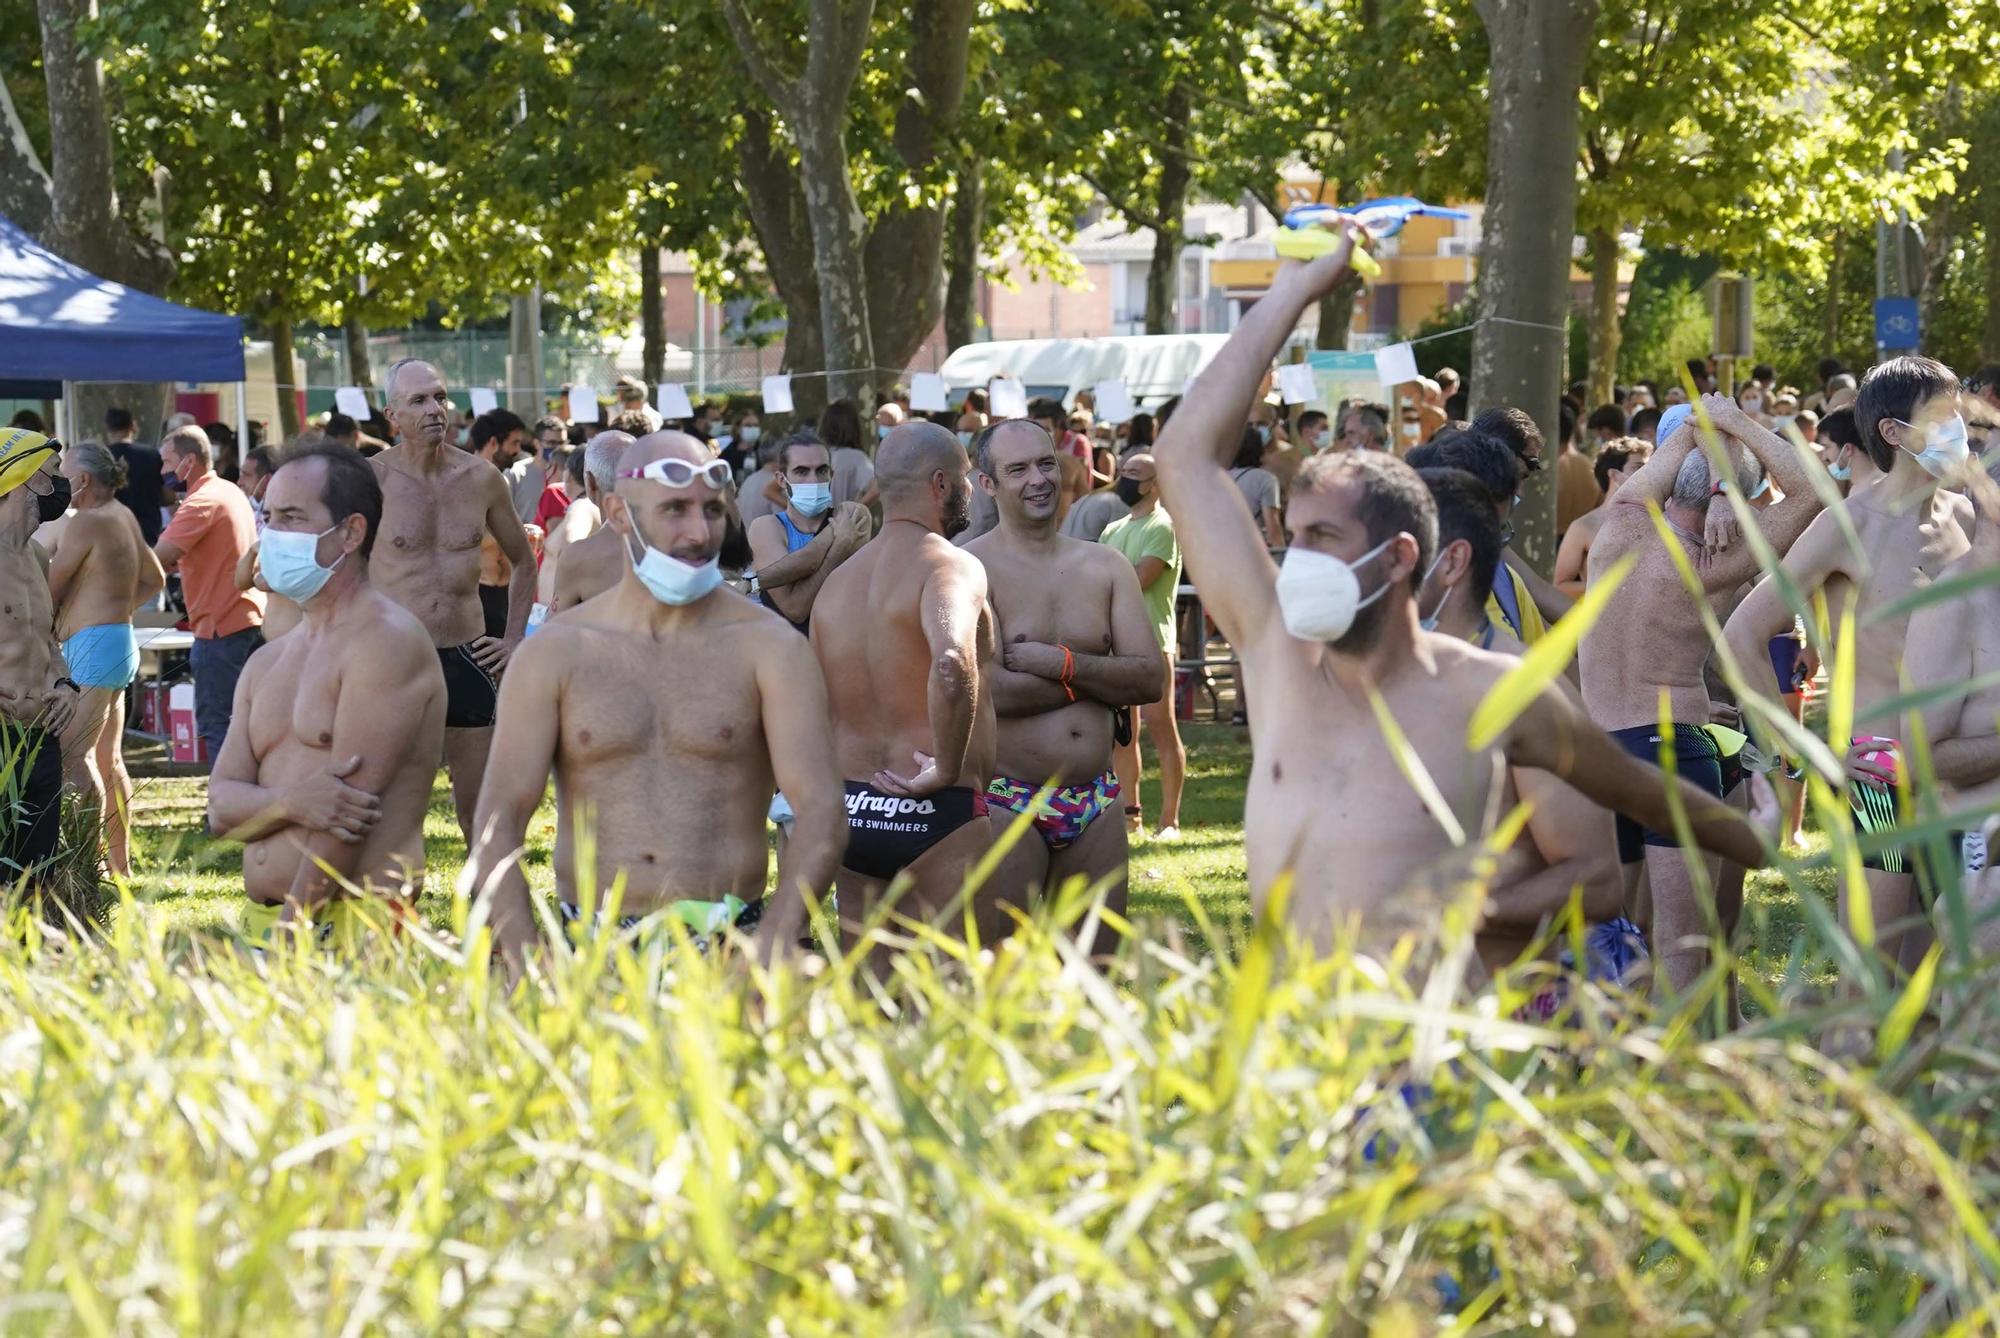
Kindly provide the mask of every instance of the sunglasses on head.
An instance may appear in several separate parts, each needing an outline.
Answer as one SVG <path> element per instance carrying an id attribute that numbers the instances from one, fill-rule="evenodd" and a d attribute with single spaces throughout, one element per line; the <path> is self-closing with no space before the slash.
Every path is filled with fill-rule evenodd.
<path id="1" fill-rule="evenodd" d="M 718 458 L 699 465 L 677 457 L 655 459 L 638 470 L 620 470 L 616 476 L 620 479 L 646 479 L 677 488 L 689 486 L 698 478 L 717 491 L 726 489 L 733 481 L 733 474 L 727 462 Z"/>

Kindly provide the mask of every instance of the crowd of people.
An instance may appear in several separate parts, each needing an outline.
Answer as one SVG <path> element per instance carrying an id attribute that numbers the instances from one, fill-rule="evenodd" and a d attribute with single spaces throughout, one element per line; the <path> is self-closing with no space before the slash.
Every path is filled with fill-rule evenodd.
<path id="1" fill-rule="evenodd" d="M 1171 691 L 1177 660 L 1225 637 L 1254 751 L 1244 818 L 1249 887 L 1257 907 L 1287 884 L 1286 917 L 1322 947 L 1353 934 L 1372 947 L 1435 926 L 1475 858 L 1486 863 L 1479 948 L 1492 965 L 1513 959 L 1574 902 L 1588 921 L 1589 973 L 1686 987 L 1740 911 L 1744 875 L 1798 833 L 1801 767 L 1819 765 L 1869 840 L 1865 885 L 1884 957 L 1908 966 L 1927 941 L 1921 912 L 1939 873 L 1895 835 L 1917 803 L 1976 813 L 2000 785 L 2000 634 L 1992 584 L 1919 607 L 1910 595 L 2000 559 L 2000 501 L 1977 457 L 2000 416 L 2000 368 L 1961 381 L 1933 360 L 1896 357 L 1856 378 L 1834 364 L 1806 397 L 1758 369 L 1732 397 L 1697 379 L 1697 398 L 1641 385 L 1592 410 L 1567 399 L 1553 451 L 1531 417 L 1503 406 L 1470 416 L 1457 375 L 1412 383 L 1389 401 L 1286 414 L 1268 399 L 1273 362 L 1300 319 L 1345 273 L 1347 249 L 1287 266 L 1187 393 L 1114 425 L 1082 394 L 1000 420 L 977 390 L 946 415 L 834 400 L 813 423 L 769 434 L 753 406 L 663 424 L 636 380 L 597 425 L 490 411 L 464 422 L 437 367 L 410 359 L 389 369 L 379 437 L 337 414 L 307 438 L 223 462 L 202 426 L 172 424 L 150 467 L 118 412 L 104 441 L 57 447 L 25 427 L 0 440 L 0 709 L 20 788 L 5 854 L 20 868 L 48 855 L 64 779 L 104 810 L 111 867 L 129 868 L 121 713 L 137 660 L 130 615 L 174 577 L 185 605 L 213 832 L 241 843 L 250 932 L 346 935 L 406 907 L 425 876 L 423 813 L 442 765 L 470 854 L 461 885 L 489 909 L 497 948 L 519 963 L 553 924 L 572 934 L 677 920 L 699 935 L 734 927 L 768 960 L 795 948 L 828 895 L 850 935 L 884 906 L 990 938 L 1076 875 L 1122 910 L 1131 841 L 1175 839 L 1186 770 Z M 1475 732 L 1476 709 L 1592 585 L 1619 582 L 1585 632 L 1571 674 L 1536 690 L 1509 721 Z M 1851 656 L 1854 732 L 1831 767 L 1801 740 L 1802 696 L 1824 657 Z M 1551 580 L 1514 552 L 1510 523 L 1529 477 L 1552 467 L 1561 541 Z M 553 905 L 538 913 L 522 848 L 553 776 L 557 819 Z M 1917 713 L 1940 793 L 1915 794 L 1899 726 Z M 1148 825 L 1138 786 L 1144 740 L 1158 753 L 1162 804 Z M 149 466 L 178 499 L 163 518 L 140 480 Z M 1984 869 L 1977 820 L 1966 818 L 1964 869 Z"/>

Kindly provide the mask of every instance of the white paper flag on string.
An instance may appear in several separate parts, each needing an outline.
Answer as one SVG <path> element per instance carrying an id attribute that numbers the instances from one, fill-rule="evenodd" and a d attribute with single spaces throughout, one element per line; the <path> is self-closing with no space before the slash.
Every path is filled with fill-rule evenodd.
<path id="1" fill-rule="evenodd" d="M 1028 402 L 1025 387 L 1019 379 L 1011 377 L 998 377 L 989 382 L 989 412 L 992 419 L 1026 418 L 1028 413 Z"/>
<path id="2" fill-rule="evenodd" d="M 366 394 L 361 388 L 354 386 L 342 386 L 337 389 L 335 405 L 337 411 L 359 421 L 366 421 L 373 415 Z"/>
<path id="3" fill-rule="evenodd" d="M 597 396 L 594 388 L 588 385 L 573 385 L 570 390 L 568 399 L 569 417 L 572 422 L 591 423 L 599 421 L 600 414 Z"/>
<path id="4" fill-rule="evenodd" d="M 764 376 L 761 383 L 764 412 L 768 414 L 793 412 L 794 404 L 791 389 L 791 377 L 787 375 Z"/>
<path id="5" fill-rule="evenodd" d="M 476 387 L 469 390 L 470 407 L 475 416 L 482 415 L 498 407 L 496 392 L 492 388 Z"/>
<path id="6" fill-rule="evenodd" d="M 913 413 L 942 412 L 948 411 L 947 388 L 944 378 L 936 373 L 917 373 L 912 376 L 910 391 L 910 408 Z"/>
<path id="7" fill-rule="evenodd" d="M 1418 380 L 1419 376 L 1412 347 L 1409 343 L 1398 343 L 1378 349 L 1374 354 L 1378 378 L 1383 387 L 1391 387 Z"/>
<path id="8" fill-rule="evenodd" d="M 693 418 L 694 412 L 684 384 L 661 382 L 656 388 L 656 408 L 665 420 L 683 420 Z"/>
<path id="9" fill-rule="evenodd" d="M 1317 384 L 1312 368 L 1306 363 L 1289 363 L 1278 366 L 1279 391 L 1285 404 L 1301 404 L 1314 399 L 1317 394 Z"/>
<path id="10" fill-rule="evenodd" d="M 1134 414 L 1134 407 L 1126 384 L 1121 378 L 1097 383 L 1093 389 L 1096 406 L 1095 412 L 1097 421 L 1114 424 L 1128 421 Z"/>

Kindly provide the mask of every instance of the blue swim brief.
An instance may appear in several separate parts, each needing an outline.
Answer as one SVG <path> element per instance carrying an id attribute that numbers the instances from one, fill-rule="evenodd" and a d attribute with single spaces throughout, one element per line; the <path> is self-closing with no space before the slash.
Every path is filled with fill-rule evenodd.
<path id="1" fill-rule="evenodd" d="M 138 669 L 139 653 L 133 628 L 130 623 L 98 625 L 82 628 L 64 642 L 63 651 L 70 677 L 84 688 L 122 690 L 131 683 Z"/>

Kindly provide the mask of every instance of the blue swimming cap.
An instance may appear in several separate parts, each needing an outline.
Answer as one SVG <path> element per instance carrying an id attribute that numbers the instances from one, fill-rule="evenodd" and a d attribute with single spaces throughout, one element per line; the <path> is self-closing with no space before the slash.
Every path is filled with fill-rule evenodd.
<path id="1" fill-rule="evenodd" d="M 1693 405 L 1685 403 L 1670 405 L 1662 414 L 1657 424 L 1655 446 L 1663 445 L 1693 414 Z"/>

